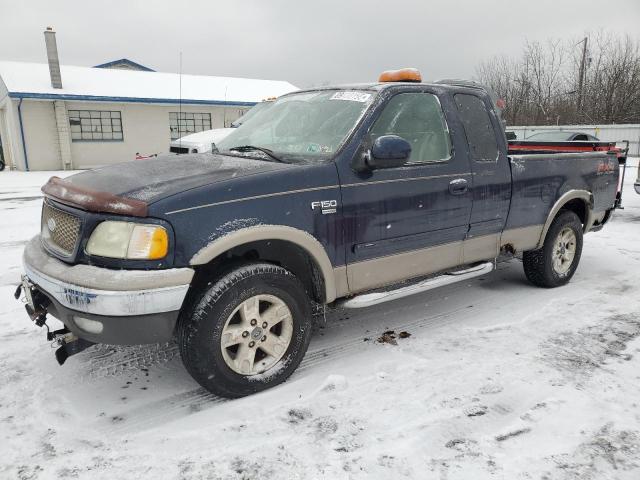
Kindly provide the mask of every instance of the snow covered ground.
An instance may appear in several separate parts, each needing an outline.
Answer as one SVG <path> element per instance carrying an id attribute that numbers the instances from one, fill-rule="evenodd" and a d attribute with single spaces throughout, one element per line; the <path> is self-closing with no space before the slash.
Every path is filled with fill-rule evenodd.
<path id="1" fill-rule="evenodd" d="M 618 211 L 602 232 L 586 235 L 581 265 L 569 286 L 546 291 L 527 284 L 519 260 L 499 265 L 498 271 L 483 277 L 365 309 L 332 312 L 314 338 L 304 362 L 290 380 L 277 388 L 240 400 L 224 401 L 204 392 L 184 371 L 175 344 L 135 347 L 94 346 L 59 368 L 41 330 L 29 321 L 22 305 L 11 296 L 19 279 L 22 245 L 39 230 L 39 188 L 50 174 L 2 172 L 0 178 L 0 479 L 92 478 L 217 479 L 345 479 L 349 478 L 494 479 L 639 479 L 640 473 L 640 198 L 633 190 L 636 167 L 628 170 L 624 211 Z M 397 345 L 375 341 L 387 330 L 410 332 L 409 338 L 396 338 Z"/>

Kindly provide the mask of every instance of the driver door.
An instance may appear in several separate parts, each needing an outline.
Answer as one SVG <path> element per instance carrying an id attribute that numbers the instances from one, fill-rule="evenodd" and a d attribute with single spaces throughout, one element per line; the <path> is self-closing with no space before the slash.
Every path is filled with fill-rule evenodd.
<path id="1" fill-rule="evenodd" d="M 457 142 L 450 133 L 440 101 L 435 95 L 426 91 L 411 90 L 395 94 L 388 100 L 371 126 L 364 141 L 363 151 L 380 135 L 399 135 L 412 145 L 411 156 L 407 164 L 401 167 L 357 173 L 347 164 L 339 165 L 342 199 L 348 284 L 351 292 L 355 293 L 441 270 L 460 264 L 462 260 L 462 243 L 468 230 L 472 204 L 471 195 L 472 178 L 465 148 L 452 148 Z"/>

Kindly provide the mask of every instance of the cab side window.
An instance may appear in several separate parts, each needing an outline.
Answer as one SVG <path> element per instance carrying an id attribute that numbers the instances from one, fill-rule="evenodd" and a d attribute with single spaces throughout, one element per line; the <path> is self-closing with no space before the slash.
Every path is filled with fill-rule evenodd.
<path id="1" fill-rule="evenodd" d="M 469 147 L 472 160 L 477 161 L 497 161 L 498 153 L 498 147 L 494 130 L 486 107 L 483 101 L 477 96 L 468 94 L 455 94 L 454 98 L 457 109 L 464 128 Z"/>
<path id="2" fill-rule="evenodd" d="M 412 147 L 409 164 L 443 161 L 449 159 L 451 155 L 451 142 L 449 133 L 439 101 L 434 95 L 426 93 L 401 93 L 396 95 L 390 100 L 370 131 L 372 141 L 383 135 L 397 135 L 408 141 Z"/>

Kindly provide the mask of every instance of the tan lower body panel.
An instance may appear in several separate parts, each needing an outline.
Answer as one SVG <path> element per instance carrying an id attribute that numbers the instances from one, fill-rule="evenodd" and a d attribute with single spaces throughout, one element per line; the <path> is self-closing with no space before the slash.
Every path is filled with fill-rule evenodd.
<path id="1" fill-rule="evenodd" d="M 585 226 L 585 232 L 589 232 L 593 225 L 597 223 L 600 224 L 604 218 L 606 214 L 606 211 L 598 213 L 592 213 L 590 220 L 591 220 L 591 223 Z"/>
<path id="2" fill-rule="evenodd" d="M 499 253 L 500 247 L 499 243 L 501 235 L 496 233 L 467 239 L 463 243 L 463 263 L 466 264 L 483 260 L 492 259 L 497 257 Z"/>
<path id="3" fill-rule="evenodd" d="M 347 277 L 347 266 L 341 266 L 333 269 L 334 276 L 336 289 L 336 298 L 340 298 L 349 295 L 349 287 Z"/>
<path id="4" fill-rule="evenodd" d="M 347 266 L 348 282 L 351 294 L 395 283 L 404 280 L 435 272 L 462 264 L 462 241 L 447 244 L 364 261 L 352 264 Z"/>
<path id="5" fill-rule="evenodd" d="M 520 252 L 528 250 L 536 249 L 543 231 L 544 225 L 533 225 L 504 231 L 501 236 L 500 245 L 501 247 L 511 245 L 516 252 Z"/>
<path id="6" fill-rule="evenodd" d="M 535 248 L 543 229 L 543 225 L 536 225 L 478 237 L 451 243 L 358 262 L 334 269 L 337 297 L 358 293 L 396 283 L 405 280 L 429 274 L 470 263 L 497 258 L 501 247 L 508 244 L 512 245 L 517 252 Z"/>

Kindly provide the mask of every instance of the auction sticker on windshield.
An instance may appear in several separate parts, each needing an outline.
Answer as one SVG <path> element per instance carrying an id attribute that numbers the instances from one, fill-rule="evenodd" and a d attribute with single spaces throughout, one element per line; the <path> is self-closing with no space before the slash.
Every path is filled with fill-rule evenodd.
<path id="1" fill-rule="evenodd" d="M 359 102 L 366 102 L 370 99 L 371 95 L 370 93 L 361 92 L 355 91 L 338 91 L 329 99 L 334 100 L 343 100 Z"/>

